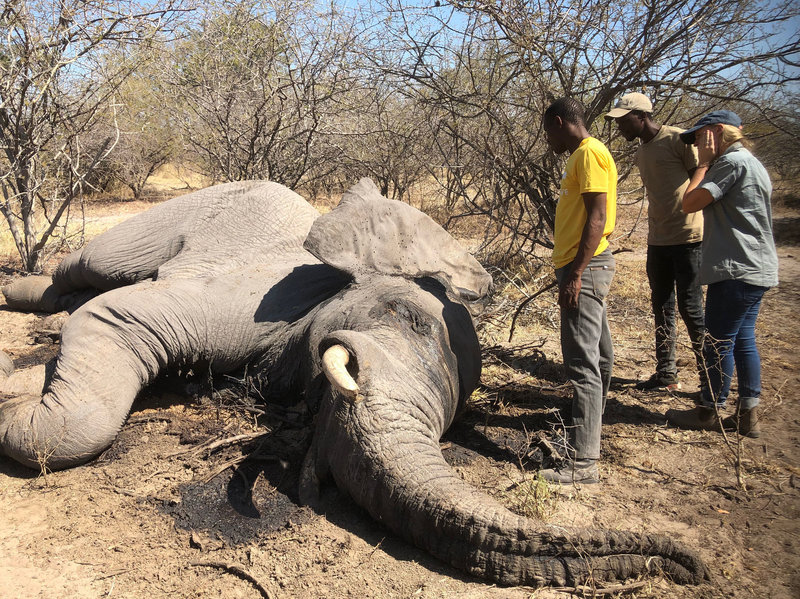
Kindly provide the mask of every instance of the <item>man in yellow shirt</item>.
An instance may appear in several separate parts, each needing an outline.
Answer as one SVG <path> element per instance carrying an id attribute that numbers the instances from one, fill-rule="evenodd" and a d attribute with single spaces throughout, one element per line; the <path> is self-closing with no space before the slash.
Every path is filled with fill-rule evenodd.
<path id="1" fill-rule="evenodd" d="M 599 481 L 597 463 L 599 458 L 602 420 L 613 364 L 613 349 L 605 302 L 615 270 L 615 264 L 607 239 L 615 225 L 617 189 L 617 169 L 610 152 L 599 140 L 590 136 L 585 126 L 584 109 L 581 103 L 571 98 L 561 98 L 550 105 L 544 114 L 543 124 L 548 144 L 555 153 L 570 152 L 562 178 L 555 222 L 553 260 L 559 285 L 559 305 L 561 309 L 561 344 L 565 370 L 574 390 L 570 443 L 575 452 L 563 467 L 540 470 L 542 478 L 553 482 L 595 483 Z"/>

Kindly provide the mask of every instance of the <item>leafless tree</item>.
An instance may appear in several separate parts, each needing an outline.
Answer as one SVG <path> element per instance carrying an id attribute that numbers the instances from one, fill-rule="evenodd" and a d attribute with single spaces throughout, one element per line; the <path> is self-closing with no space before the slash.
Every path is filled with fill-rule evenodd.
<path id="1" fill-rule="evenodd" d="M 264 177 L 295 188 L 311 176 L 322 176 L 324 172 L 316 153 L 330 123 L 330 115 L 337 110 L 337 100 L 349 87 L 345 56 L 354 36 L 354 28 L 332 6 L 321 12 L 303 1 L 279 2 L 253 0 L 238 4 L 212 3 L 188 39 L 178 47 L 172 84 L 182 110 L 178 117 L 187 141 L 206 174 L 216 179 L 230 181 Z"/>
<path id="2" fill-rule="evenodd" d="M 175 129 L 173 116 L 177 108 L 169 103 L 170 95 L 166 93 L 158 63 L 153 61 L 145 63 L 122 84 L 117 92 L 115 109 L 112 114 L 115 126 L 119 128 L 119 141 L 106 162 L 106 169 L 112 178 L 130 189 L 135 199 L 141 198 L 148 179 L 161 167 L 177 159 L 179 146 L 178 135 Z"/>
<path id="3" fill-rule="evenodd" d="M 797 186 L 800 181 L 800 163 L 797 158 L 800 154 L 800 91 L 784 95 L 785 102 L 777 103 L 764 98 L 764 106 L 772 106 L 766 111 L 760 106 L 756 108 L 751 106 L 740 109 L 740 115 L 746 123 L 752 123 L 747 130 L 748 138 L 753 141 L 755 151 L 761 161 L 770 166 L 779 179 L 775 183 L 785 188 L 787 184 L 792 186 L 796 197 L 800 197 Z"/>
<path id="4" fill-rule="evenodd" d="M 397 90 L 370 79 L 346 95 L 348 110 L 341 114 L 336 126 L 332 128 L 330 141 L 338 150 L 336 155 L 337 171 L 349 182 L 367 175 L 375 181 L 383 195 L 398 200 L 408 200 L 411 187 L 419 182 L 426 174 L 426 156 L 428 129 L 425 123 L 426 115 L 415 104 L 399 94 Z"/>
<path id="5" fill-rule="evenodd" d="M 743 103 L 763 109 L 764 92 L 778 94 L 788 84 L 796 84 L 798 73 L 798 32 L 785 27 L 800 11 L 794 2 L 759 3 L 748 0 L 673 0 L 665 2 L 625 0 L 616 3 L 566 0 L 459 0 L 418 6 L 403 0 L 384 0 L 389 46 L 369 50 L 376 68 L 394 79 L 409 99 L 427 106 L 433 141 L 440 154 L 439 175 L 444 195 L 456 209 L 450 220 L 479 214 L 491 221 L 484 244 L 486 255 L 508 260 L 520 251 L 527 252 L 535 245 L 549 246 L 561 162 L 548 151 L 540 132 L 542 111 L 553 98 L 567 94 L 581 100 L 587 108 L 587 124 L 599 135 L 603 124 L 599 117 L 619 94 L 634 90 L 647 92 L 656 102 L 656 118 L 675 124 L 691 123 L 700 114 L 724 104 Z"/>
<path id="6" fill-rule="evenodd" d="M 88 176 L 115 144 L 115 136 L 99 141 L 92 139 L 92 131 L 101 111 L 112 102 L 117 87 L 136 67 L 135 60 L 122 60 L 111 63 L 103 60 L 105 52 L 150 44 L 170 28 L 181 13 L 180 0 L 168 0 L 157 5 L 148 2 L 89 0 L 6 0 L 0 10 L 0 34 L 3 40 L 0 61 L 0 209 L 9 227 L 25 269 L 29 271 L 41 271 L 46 243 L 60 234 L 62 239 L 68 214 L 74 199 L 82 197 Z M 84 147 L 95 144 L 94 154 L 86 156 Z"/>

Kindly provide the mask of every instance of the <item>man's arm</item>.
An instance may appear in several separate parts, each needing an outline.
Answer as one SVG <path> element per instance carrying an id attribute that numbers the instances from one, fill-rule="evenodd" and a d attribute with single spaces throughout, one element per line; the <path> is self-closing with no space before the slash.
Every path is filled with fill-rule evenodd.
<path id="1" fill-rule="evenodd" d="M 589 192 L 582 195 L 587 214 L 587 218 L 582 232 L 577 254 L 572 262 L 571 267 L 559 290 L 559 306 L 564 309 L 575 309 L 578 305 L 578 299 L 581 288 L 581 275 L 594 255 L 601 241 L 606 222 L 606 207 L 607 197 L 606 193 Z"/>

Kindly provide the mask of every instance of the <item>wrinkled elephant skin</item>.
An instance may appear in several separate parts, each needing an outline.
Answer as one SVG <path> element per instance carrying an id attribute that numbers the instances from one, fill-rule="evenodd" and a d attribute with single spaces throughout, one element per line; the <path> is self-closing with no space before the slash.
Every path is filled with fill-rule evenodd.
<path id="1" fill-rule="evenodd" d="M 3 288 L 10 307 L 72 311 L 63 328 L 60 353 L 53 369 L 31 394 L 18 394 L 0 403 L 0 447 L 5 454 L 31 467 L 66 468 L 94 458 L 114 441 L 138 393 L 162 371 L 189 365 L 224 374 L 247 366 L 268 384 L 263 393 L 267 400 L 303 399 L 318 412 L 312 444 L 301 474 L 301 498 L 314 505 L 320 483 L 331 480 L 389 529 L 448 563 L 474 575 L 507 585 L 571 585 L 593 580 L 621 579 L 661 571 L 680 583 L 698 583 L 709 576 L 697 555 L 666 536 L 546 525 L 514 514 L 463 482 L 443 460 L 438 442 L 480 379 L 480 351 L 471 316 L 491 291 L 491 278 L 463 248 L 428 217 L 407 205 L 383 198 L 368 179 L 347 191 L 338 207 L 323 216 L 295 193 L 271 182 L 233 183 L 214 187 L 168 201 L 117 226 L 66 258 L 50 280 L 24 279 Z M 0 379 L 13 380 L 7 359 L 0 362 Z"/>

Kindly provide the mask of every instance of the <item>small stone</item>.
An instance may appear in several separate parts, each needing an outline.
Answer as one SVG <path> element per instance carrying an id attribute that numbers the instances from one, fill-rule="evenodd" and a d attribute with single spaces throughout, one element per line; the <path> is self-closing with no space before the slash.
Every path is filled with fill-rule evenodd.
<path id="1" fill-rule="evenodd" d="M 206 543 L 197 532 L 193 531 L 190 537 L 190 547 L 198 549 L 205 552 L 205 547 Z"/>

